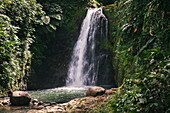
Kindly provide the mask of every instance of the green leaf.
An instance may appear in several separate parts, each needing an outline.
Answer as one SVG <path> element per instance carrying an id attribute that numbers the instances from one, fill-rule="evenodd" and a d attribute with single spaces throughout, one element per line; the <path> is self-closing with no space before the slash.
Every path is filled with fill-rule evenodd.
<path id="1" fill-rule="evenodd" d="M 50 17 L 48 16 L 42 16 L 41 19 L 45 24 L 49 24 L 50 22 Z"/>
<path id="2" fill-rule="evenodd" d="M 151 39 L 147 41 L 145 45 L 141 48 L 135 57 L 135 60 L 143 50 L 147 47 L 148 47 L 149 44 L 152 43 L 155 38 L 156 37 L 152 37 Z"/>
<path id="3" fill-rule="evenodd" d="M 49 26 L 54 30 L 56 30 L 57 29 L 55 25 L 51 24 Z"/>
<path id="4" fill-rule="evenodd" d="M 51 14 L 53 15 L 49 15 L 49 17 L 57 19 L 57 20 L 61 20 L 62 18 L 60 14 Z"/>
<path id="5" fill-rule="evenodd" d="M 53 30 L 50 26 L 46 26 L 46 27 L 49 32 L 53 32 Z"/>

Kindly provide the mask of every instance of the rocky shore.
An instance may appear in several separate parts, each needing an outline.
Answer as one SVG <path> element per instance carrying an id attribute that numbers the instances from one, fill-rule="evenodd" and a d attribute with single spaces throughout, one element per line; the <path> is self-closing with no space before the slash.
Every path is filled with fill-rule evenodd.
<path id="1" fill-rule="evenodd" d="M 91 89 L 90 87 L 86 93 L 86 97 L 81 98 L 77 98 L 70 101 L 66 103 L 60 104 L 49 106 L 43 107 L 42 109 L 38 110 L 30 110 L 26 113 L 73 113 L 71 112 L 80 113 L 93 112 L 93 109 L 98 107 L 103 104 L 106 104 L 108 99 L 110 96 L 112 94 L 118 90 L 118 88 L 114 88 L 107 90 L 103 92 L 103 88 L 99 87 L 91 87 Z"/>
<path id="2" fill-rule="evenodd" d="M 26 92 L 19 91 L 15 92 L 14 91 L 12 95 L 9 99 L 9 97 L 1 98 L 0 101 L 0 108 L 4 107 L 13 106 L 19 107 L 25 105 L 35 109 L 28 110 L 27 113 L 73 113 L 71 112 L 80 113 L 93 112 L 94 108 L 100 108 L 101 105 L 105 105 L 110 97 L 111 97 L 110 95 L 114 93 L 119 89 L 117 88 L 112 88 L 108 90 L 103 89 L 105 88 L 99 87 L 91 87 L 87 90 L 86 95 L 86 96 L 82 98 L 76 98 L 66 103 L 59 104 L 55 102 L 45 103 L 41 102 L 43 101 L 39 101 L 36 99 L 31 99 L 30 95 Z"/>

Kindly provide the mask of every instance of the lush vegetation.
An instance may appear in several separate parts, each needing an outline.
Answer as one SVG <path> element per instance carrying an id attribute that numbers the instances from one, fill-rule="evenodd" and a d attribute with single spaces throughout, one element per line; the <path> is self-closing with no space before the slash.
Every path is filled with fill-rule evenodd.
<path id="1" fill-rule="evenodd" d="M 169 13 L 168 0 L 149 0 L 145 1 L 137 0 L 80 0 L 77 1 L 73 0 L 49 0 L 1 0 L 0 3 L 0 95 L 1 95 L 8 91 L 18 90 L 23 84 L 30 72 L 31 68 L 33 72 L 42 63 L 49 45 L 55 37 L 56 32 L 59 28 L 71 33 L 79 29 L 79 26 L 75 25 L 78 20 L 80 14 L 86 14 L 85 6 L 90 7 L 93 3 L 96 6 L 108 5 L 104 7 L 104 11 L 109 21 L 109 30 L 110 40 L 103 46 L 111 50 L 113 57 L 113 67 L 115 74 L 114 76 L 118 86 L 120 86 L 120 90 L 110 98 L 107 105 L 101 105 L 103 108 L 94 110 L 94 112 L 129 112 L 133 113 L 136 112 L 170 112 L 169 103 L 169 77 L 170 73 L 169 68 L 170 68 L 169 61 L 170 50 L 169 35 L 170 34 L 169 27 Z"/>
<path id="2" fill-rule="evenodd" d="M 4 93 L 4 91 L 13 90 L 14 90 L 18 89 L 21 82 L 24 83 L 23 77 L 28 75 L 29 73 L 31 58 L 30 46 L 32 43 L 35 37 L 33 34 L 35 30 L 36 25 L 40 25 L 44 23 L 41 21 L 41 17 L 46 13 L 42 11 L 42 6 L 35 1 L 37 0 L 30 0 L 32 1 L 26 0 L 15 0 L 17 1 L 9 0 L 1 0 L 0 3 L 0 38 L 1 36 L 0 43 L 0 94 Z"/>
<path id="3" fill-rule="evenodd" d="M 45 52 L 48 48 L 48 46 L 51 40 L 53 40 L 53 38 L 51 38 L 55 36 L 55 33 L 57 29 L 58 29 L 61 23 L 63 16 L 62 12 L 63 13 L 62 9 L 60 5 L 54 1 L 53 2 L 49 0 L 48 1 L 38 0 L 38 2 L 42 5 L 43 9 L 44 12 L 45 10 L 46 15 L 41 17 L 42 20 L 44 24 L 43 26 L 38 26 L 36 27 L 36 31 L 35 36 L 37 37 L 31 47 L 31 51 L 33 54 L 32 58 L 32 62 L 31 67 L 33 73 L 37 68 L 37 67 L 41 65 L 43 61 L 46 57 L 45 56 Z"/>
<path id="4" fill-rule="evenodd" d="M 41 65 L 43 60 L 46 58 L 45 55 L 46 54 L 45 51 L 48 50 L 48 45 L 57 37 L 55 37 L 56 32 L 59 28 L 62 29 L 66 30 L 68 32 L 72 32 L 76 30 L 74 29 L 79 29 L 74 26 L 74 23 L 75 25 L 78 18 L 74 18 L 76 17 L 75 11 L 79 10 L 81 14 L 81 10 L 83 9 L 79 9 L 84 6 L 87 2 L 87 0 L 73 1 L 75 0 L 73 0 L 69 2 L 66 0 L 48 0 L 46 1 L 42 0 L 38 0 L 39 3 L 43 6 L 43 10 L 46 12 L 46 16 L 43 17 L 43 20 L 45 24 L 42 28 L 42 26 L 37 27 L 36 34 L 35 34 L 37 38 L 31 49 L 34 54 L 33 57 L 33 65 L 32 63 L 33 69 L 36 69 L 37 66 Z"/>
<path id="5" fill-rule="evenodd" d="M 116 0 L 97 0 L 96 1 L 103 6 L 110 5 L 108 4 L 113 4 Z M 116 1 L 120 1 L 118 0 Z"/>
<path id="6" fill-rule="evenodd" d="M 144 112 L 148 113 L 153 112 L 163 112 L 167 113 L 170 111 L 169 104 L 169 73 L 170 75 L 169 66 L 169 57 L 170 53 L 169 48 L 169 31 L 168 2 L 167 0 L 162 1 L 160 0 L 151 0 L 147 1 L 133 0 L 122 0 L 119 2 L 115 2 L 115 4 L 106 7 L 106 14 L 107 10 L 113 13 L 112 18 L 114 24 L 111 27 L 114 38 L 112 41 L 113 47 L 113 65 L 116 73 L 115 77 L 121 87 L 121 89 L 109 99 L 108 105 L 104 109 L 100 109 L 96 112 L 111 112 L 115 113 L 120 112 L 128 112 L 132 113 L 137 112 Z"/>
<path id="7" fill-rule="evenodd" d="M 67 0 L 47 0 L 49 1 L 39 0 L 0 0 L 0 23 L 1 27 L 0 33 L 1 37 L 0 42 L 0 82 L 0 95 L 5 94 L 5 92 L 16 90 L 22 87 L 27 79 L 27 76 L 29 76 L 31 71 L 34 72 L 42 63 L 45 58 L 46 52 L 48 49 L 49 44 L 53 41 L 55 37 L 56 31 L 59 27 L 59 26 L 66 30 L 66 31 L 71 32 L 76 31 L 74 30 L 79 28 L 74 26 L 78 20 L 77 19 L 78 14 L 73 14 L 78 10 L 82 12 L 83 10 L 85 13 L 85 7 L 87 3 L 87 0 L 83 0 L 75 1 L 73 0 L 68 2 Z"/>

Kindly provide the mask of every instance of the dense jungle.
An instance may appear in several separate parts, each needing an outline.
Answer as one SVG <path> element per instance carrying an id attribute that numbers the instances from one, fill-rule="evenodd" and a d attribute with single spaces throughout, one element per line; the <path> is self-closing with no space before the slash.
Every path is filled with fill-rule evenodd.
<path id="1" fill-rule="evenodd" d="M 100 113 L 135 113 L 139 112 L 148 113 L 166 113 L 170 112 L 170 77 L 170 20 L 170 15 L 169 0 L 0 0 L 0 97 L 4 97 L 9 96 L 12 92 L 17 91 L 37 90 L 61 87 L 66 85 L 67 79 L 67 74 L 74 45 L 76 42 L 80 32 L 82 22 L 86 15 L 88 9 L 93 8 L 102 8 L 104 14 L 108 21 L 108 29 L 108 36 L 103 39 L 98 39 L 100 43 L 97 46 L 97 53 L 108 54 L 108 66 L 102 64 L 96 85 L 108 85 L 118 89 L 107 98 L 106 102 L 99 101 L 91 110 L 85 112 Z M 109 75 L 107 80 L 103 81 L 106 74 Z M 103 67 L 107 67 L 107 74 L 105 69 L 102 70 Z M 79 109 L 84 109 L 84 107 L 79 107 Z"/>

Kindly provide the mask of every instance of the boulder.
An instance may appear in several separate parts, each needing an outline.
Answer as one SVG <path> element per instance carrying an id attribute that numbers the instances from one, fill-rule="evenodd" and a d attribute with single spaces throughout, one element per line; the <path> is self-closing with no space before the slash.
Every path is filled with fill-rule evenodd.
<path id="1" fill-rule="evenodd" d="M 105 93 L 105 89 L 101 87 L 99 87 L 93 86 L 95 87 L 91 87 L 87 90 L 86 95 L 87 96 L 91 96 L 95 97 L 96 96 L 103 95 Z"/>
<path id="2" fill-rule="evenodd" d="M 14 92 L 13 92 L 10 98 L 11 105 L 17 106 L 28 105 L 30 104 L 31 98 L 30 94 L 28 92 L 24 91 L 16 91 Z"/>

